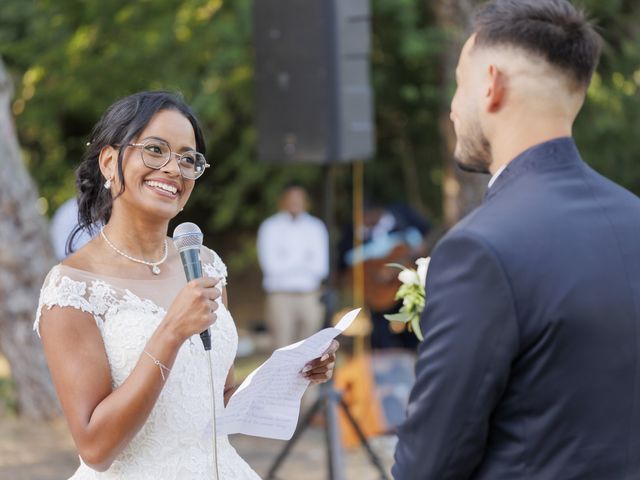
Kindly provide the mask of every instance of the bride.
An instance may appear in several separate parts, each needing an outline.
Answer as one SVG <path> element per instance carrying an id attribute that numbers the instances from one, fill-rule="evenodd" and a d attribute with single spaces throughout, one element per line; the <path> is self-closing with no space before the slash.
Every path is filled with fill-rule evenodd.
<path id="1" fill-rule="evenodd" d="M 93 130 L 87 153 L 77 172 L 80 230 L 105 225 L 91 242 L 52 269 L 44 281 L 34 327 L 40 336 L 55 386 L 80 458 L 80 466 L 71 479 L 183 480 L 210 479 L 217 470 L 220 479 L 259 479 L 222 434 L 214 439 L 211 418 L 208 354 L 204 350 L 197 333 L 211 327 L 213 365 L 215 404 L 222 406 L 234 391 L 233 365 L 238 339 L 235 325 L 226 305 L 226 267 L 216 253 L 204 247 L 201 252 L 204 277 L 187 283 L 177 251 L 167 237 L 168 222 L 185 206 L 197 180 L 208 167 L 202 130 L 190 108 L 177 96 L 164 92 L 141 92 L 119 100 L 108 109 Z M 337 345 L 335 341 L 322 357 L 310 362 L 303 375 L 312 383 L 323 383 L 332 375 Z M 214 466 L 214 440 L 217 462 Z"/>

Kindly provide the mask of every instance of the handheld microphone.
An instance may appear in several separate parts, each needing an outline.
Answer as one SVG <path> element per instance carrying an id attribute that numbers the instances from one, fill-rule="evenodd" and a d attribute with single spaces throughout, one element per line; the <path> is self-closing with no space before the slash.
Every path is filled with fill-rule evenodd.
<path id="1" fill-rule="evenodd" d="M 174 229 L 173 238 L 174 244 L 180 255 L 187 282 L 202 277 L 202 269 L 200 255 L 200 250 L 203 240 L 203 235 L 200 229 L 196 224 L 190 222 L 186 222 L 179 225 Z M 211 350 L 211 338 L 210 331 L 208 328 L 199 334 L 205 350 Z"/>

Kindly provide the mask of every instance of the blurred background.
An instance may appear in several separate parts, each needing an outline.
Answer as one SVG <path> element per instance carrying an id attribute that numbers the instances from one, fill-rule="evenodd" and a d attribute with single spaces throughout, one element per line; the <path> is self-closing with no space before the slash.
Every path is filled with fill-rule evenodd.
<path id="1" fill-rule="evenodd" d="M 52 393 L 39 344 L 31 330 L 40 284 L 55 260 L 49 238 L 49 221 L 60 205 L 75 194 L 74 171 L 81 159 L 92 127 L 107 106 L 120 97 L 142 90 L 162 89 L 181 92 L 204 125 L 210 169 L 200 180 L 185 210 L 175 220 L 196 222 L 205 233 L 205 243 L 218 252 L 228 266 L 230 307 L 242 335 L 238 376 L 244 376 L 270 354 L 264 340 L 264 296 L 256 248 L 256 233 L 261 222 L 277 211 L 279 193 L 293 180 L 309 192 L 311 213 L 322 218 L 326 170 L 315 164 L 258 161 L 256 117 L 256 49 L 251 0 L 0 0 L 0 270 L 0 477 L 11 479 L 67 478 L 76 466 L 74 450 Z M 368 57 L 375 129 L 375 154 L 364 163 L 345 162 L 332 166 L 334 222 L 338 232 L 353 222 L 354 180 L 362 179 L 362 196 L 375 205 L 405 204 L 429 223 L 432 232 L 444 232 L 479 203 L 489 179 L 457 172 L 451 160 L 455 140 L 449 119 L 449 105 L 455 87 L 453 73 L 476 0 L 370 0 L 370 53 Z M 582 0 L 606 39 L 603 55 L 575 129 L 576 140 L 586 161 L 595 169 L 639 195 L 640 191 L 640 0 Z M 300 478 L 300 469 L 317 463 L 318 478 L 323 478 L 324 450 L 312 447 L 322 440 L 322 428 L 306 433 L 280 474 L 282 478 Z M 262 476 L 283 445 L 278 442 L 247 437 L 235 439 L 239 449 Z M 348 478 L 379 478 L 357 445 L 346 454 Z M 392 462 L 393 434 L 372 439 L 387 469 Z M 338 295 L 338 307 L 355 303 L 347 288 Z M 340 239 L 335 235 L 330 241 L 335 249 Z"/>

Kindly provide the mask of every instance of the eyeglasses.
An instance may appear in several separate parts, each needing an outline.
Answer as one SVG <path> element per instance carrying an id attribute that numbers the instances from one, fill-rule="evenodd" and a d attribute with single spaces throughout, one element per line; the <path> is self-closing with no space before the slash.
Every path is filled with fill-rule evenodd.
<path id="1" fill-rule="evenodd" d="M 127 146 L 140 148 L 142 161 L 149 168 L 159 170 L 169 163 L 174 154 L 177 158 L 178 165 L 182 176 L 187 179 L 194 180 L 198 178 L 210 167 L 205 158 L 201 153 L 194 151 L 188 151 L 182 154 L 177 153 L 172 151 L 168 143 L 162 140 L 154 138 L 143 140 L 143 143 L 127 144 Z"/>

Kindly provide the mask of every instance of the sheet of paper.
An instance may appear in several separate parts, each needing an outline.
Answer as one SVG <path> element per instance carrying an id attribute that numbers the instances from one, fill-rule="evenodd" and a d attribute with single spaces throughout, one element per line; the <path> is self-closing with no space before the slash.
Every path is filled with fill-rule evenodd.
<path id="1" fill-rule="evenodd" d="M 290 439 L 295 431 L 300 411 L 300 403 L 302 396 L 310 382 L 304 379 L 300 372 L 307 362 L 320 356 L 329 346 L 332 340 L 347 329 L 359 313 L 360 309 L 355 309 L 345 314 L 335 327 L 324 329 L 304 340 L 274 351 L 270 358 L 248 376 L 230 399 L 227 406 L 217 420 L 217 434 L 230 434 L 237 433 L 284 440 Z"/>

